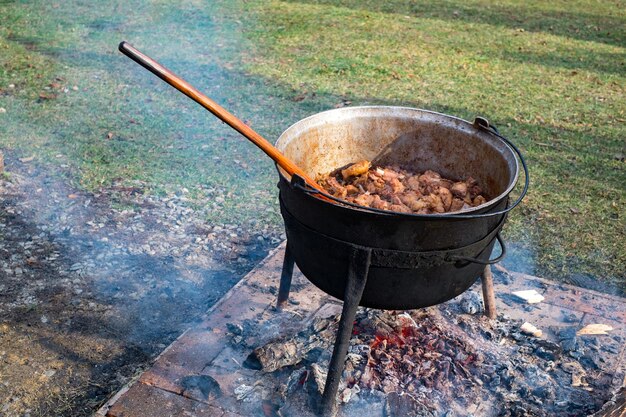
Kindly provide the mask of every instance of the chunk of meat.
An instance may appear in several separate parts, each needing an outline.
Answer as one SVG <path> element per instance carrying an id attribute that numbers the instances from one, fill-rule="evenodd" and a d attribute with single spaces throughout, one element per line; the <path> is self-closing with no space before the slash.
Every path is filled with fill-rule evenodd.
<path id="1" fill-rule="evenodd" d="M 382 176 L 385 181 L 391 181 L 392 179 L 396 179 L 400 178 L 401 174 L 396 171 L 397 170 L 391 169 L 383 169 L 384 172 Z"/>
<path id="2" fill-rule="evenodd" d="M 430 194 L 431 193 L 438 189 L 441 181 L 441 176 L 437 173 L 428 169 L 425 173 L 419 176 L 419 180 L 421 184 L 421 188 L 422 192 Z"/>
<path id="3" fill-rule="evenodd" d="M 395 194 L 401 193 L 404 191 L 405 187 L 402 183 L 398 178 L 392 178 L 388 183 L 391 187 L 392 192 Z"/>
<path id="4" fill-rule="evenodd" d="M 462 209 L 465 203 L 462 199 L 457 198 L 453 198 L 450 209 L 450 211 L 455 212 L 453 211 L 458 211 Z"/>
<path id="5" fill-rule="evenodd" d="M 355 195 L 360 193 L 360 189 L 357 187 L 351 184 L 348 184 L 345 188 L 348 195 Z"/>
<path id="6" fill-rule="evenodd" d="M 401 195 L 400 199 L 404 205 L 405 205 L 415 212 L 428 207 L 428 203 L 421 198 L 421 194 L 418 194 L 412 191 L 410 191 Z"/>
<path id="7" fill-rule="evenodd" d="M 429 204 L 429 208 L 434 212 L 439 213 L 444 213 L 445 211 L 442 200 L 441 199 L 437 194 L 431 193 L 426 199 Z"/>
<path id="8" fill-rule="evenodd" d="M 327 183 L 330 189 L 330 193 L 336 197 L 342 198 L 346 198 L 347 192 L 346 187 L 340 185 L 336 178 L 332 177 L 327 178 Z"/>
<path id="9" fill-rule="evenodd" d="M 482 195 L 483 192 L 480 186 L 476 185 L 474 185 L 469 188 L 469 191 L 472 198 L 474 198 L 480 195 Z"/>
<path id="10" fill-rule="evenodd" d="M 445 211 L 450 211 L 450 210 L 452 203 L 453 198 L 452 194 L 450 190 L 441 186 L 440 186 L 438 191 L 439 197 L 440 197 Z"/>
<path id="11" fill-rule="evenodd" d="M 357 176 L 367 172 L 371 167 L 370 161 L 362 160 L 357 162 L 342 170 L 341 174 L 344 180 L 348 178 L 353 176 Z"/>
<path id="12" fill-rule="evenodd" d="M 410 176 L 406 181 L 407 186 L 412 190 L 417 191 L 421 191 L 422 186 L 419 179 L 419 176 L 415 175 L 414 176 Z"/>
<path id="13" fill-rule="evenodd" d="M 374 198 L 371 204 L 371 207 L 378 209 L 384 210 L 388 210 L 390 205 L 389 203 L 381 199 L 379 195 L 373 195 Z"/>
<path id="14" fill-rule="evenodd" d="M 392 204 L 389 208 L 389 210 L 396 212 L 405 213 L 410 213 L 413 211 L 412 210 L 403 204 Z"/>
<path id="15" fill-rule="evenodd" d="M 468 189 L 467 188 L 467 184 L 464 182 L 457 182 L 453 184 L 453 185 L 450 189 L 451 193 L 456 197 L 463 199 L 467 194 Z"/>
<path id="16" fill-rule="evenodd" d="M 485 198 L 481 195 L 477 195 L 474 199 L 472 203 L 473 206 L 478 206 L 487 202 Z"/>
<path id="17" fill-rule="evenodd" d="M 411 172 L 397 166 L 371 167 L 369 161 L 360 161 L 342 170 L 338 169 L 326 176 L 318 177 L 319 183 L 330 193 L 335 196 L 358 205 L 403 213 L 411 213 L 425 214 L 442 213 L 466 210 L 485 203 L 489 200 L 482 194 L 482 190 L 475 179 L 470 177 L 463 181 L 454 181 L 444 178 L 437 172 L 430 170 L 420 173 Z"/>
<path id="18" fill-rule="evenodd" d="M 372 203 L 374 200 L 374 196 L 370 194 L 362 194 L 354 198 L 353 202 L 356 204 L 366 207 L 370 207 Z"/>

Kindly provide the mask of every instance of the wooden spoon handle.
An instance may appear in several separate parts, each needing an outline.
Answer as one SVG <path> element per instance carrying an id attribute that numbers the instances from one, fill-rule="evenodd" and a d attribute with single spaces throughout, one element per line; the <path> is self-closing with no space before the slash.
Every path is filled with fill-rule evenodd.
<path id="1" fill-rule="evenodd" d="M 119 45 L 119 50 L 133 60 L 187 96 L 201 105 L 252 142 L 264 152 L 290 175 L 297 175 L 301 177 L 311 186 L 318 190 L 323 191 L 322 187 L 313 180 L 292 161 L 286 157 L 268 141 L 232 114 L 215 102 L 200 92 L 184 80 L 157 62 L 141 52 L 123 40 Z"/>

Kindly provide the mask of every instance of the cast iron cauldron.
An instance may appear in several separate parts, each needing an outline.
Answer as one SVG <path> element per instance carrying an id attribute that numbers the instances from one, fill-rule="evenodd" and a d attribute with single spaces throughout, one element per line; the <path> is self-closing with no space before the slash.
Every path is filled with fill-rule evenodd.
<path id="1" fill-rule="evenodd" d="M 315 191 L 279 169 L 280 208 L 284 219 L 289 249 L 302 273 L 320 289 L 342 300 L 352 245 L 374 248 L 366 286 L 360 302 L 363 306 L 386 309 L 406 309 L 419 308 L 442 303 L 462 293 L 472 285 L 484 269 L 509 210 L 520 202 L 527 189 L 528 179 L 521 195 L 513 205 L 508 205 L 509 195 L 518 180 L 519 166 L 516 153 L 525 168 L 520 152 L 480 118 L 473 123 L 442 114 L 412 108 L 377 106 L 372 107 L 351 107 L 323 112 L 299 121 L 287 129 L 277 141 L 276 147 L 312 177 L 362 159 L 371 160 L 385 149 L 385 161 L 418 171 L 431 169 L 450 179 L 465 179 L 469 174 L 476 179 L 491 200 L 484 204 L 466 211 L 449 214 L 421 215 L 397 213 L 325 201 L 314 196 Z"/>

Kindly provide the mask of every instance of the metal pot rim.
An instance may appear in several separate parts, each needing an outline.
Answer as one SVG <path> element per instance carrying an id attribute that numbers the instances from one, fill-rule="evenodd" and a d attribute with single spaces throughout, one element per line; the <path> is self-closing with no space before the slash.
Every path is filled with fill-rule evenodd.
<path id="1" fill-rule="evenodd" d="M 521 153 L 516 149 L 514 150 L 506 139 L 494 134 L 490 130 L 482 129 L 476 124 L 455 116 L 428 110 L 403 106 L 392 106 L 372 105 L 370 106 L 354 106 L 328 110 L 313 114 L 290 125 L 279 137 L 275 143 L 276 147 L 282 151 L 287 142 L 287 135 L 298 137 L 297 133 L 293 135 L 294 130 L 303 130 L 314 122 L 331 116 L 333 120 L 337 120 L 337 116 L 345 117 L 350 113 L 367 115 L 368 114 L 388 112 L 390 116 L 395 115 L 415 116 L 422 115 L 435 120 L 439 119 L 442 124 L 446 124 L 467 129 L 468 133 L 473 133 L 491 139 L 496 146 L 503 146 L 511 154 L 514 165 L 514 174 L 507 188 L 501 193 L 487 202 L 475 207 L 466 210 L 449 213 L 419 214 L 411 213 L 403 213 L 358 206 L 330 196 L 334 200 L 338 202 L 344 208 L 388 215 L 411 217 L 444 218 L 478 215 L 482 216 L 476 212 L 487 210 L 509 195 L 516 185 L 519 178 L 520 169 L 517 155 L 521 157 Z M 280 176 L 290 183 L 290 177 L 280 167 L 276 166 Z M 507 212 L 518 204 L 517 203 L 506 208 Z"/>

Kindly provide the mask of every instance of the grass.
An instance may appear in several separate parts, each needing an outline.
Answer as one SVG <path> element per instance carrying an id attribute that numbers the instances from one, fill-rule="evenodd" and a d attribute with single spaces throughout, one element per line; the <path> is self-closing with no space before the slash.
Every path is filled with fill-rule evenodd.
<path id="1" fill-rule="evenodd" d="M 436 110 L 469 119 L 479 115 L 486 116 L 523 149 L 531 168 L 532 188 L 522 208 L 511 215 L 506 236 L 531 252 L 540 274 L 575 281 L 591 276 L 615 283 L 624 290 L 626 271 L 625 221 L 626 173 L 624 161 L 626 129 L 626 8 L 619 2 L 473 2 L 367 1 L 326 1 L 249 2 L 247 12 L 256 17 L 248 36 L 256 41 L 256 55 L 247 68 L 250 73 L 278 81 L 287 89 L 339 95 L 357 104 L 376 103 L 405 105 Z"/>
<path id="2" fill-rule="evenodd" d="M 183 1 L 135 0 L 95 5 L 77 1 L 59 2 L 0 2 L 0 108 L 0 145 L 21 157 L 36 156 L 36 161 L 57 166 L 75 186 L 89 190 L 120 184 L 142 186 L 146 192 L 164 194 L 187 188 L 200 204 L 207 200 L 216 207 L 207 221 L 237 223 L 255 219 L 281 227 L 275 201 L 275 171 L 267 158 L 203 110 L 117 52 L 118 41 L 126 39 L 165 64 L 273 140 L 292 122 L 347 100 L 354 104 L 397 104 L 430 109 L 470 119 L 479 114 L 488 118 L 523 149 L 531 169 L 531 190 L 521 209 L 514 211 L 506 228 L 507 239 L 516 243 L 512 259 L 529 254 L 522 264 L 532 264 L 536 274 L 576 283 L 590 276 L 626 289 L 625 209 L 626 65 L 626 8 L 623 2 L 569 1 L 490 2 L 453 0 L 434 2 L 398 0 L 384 2 L 368 0 L 324 1 Z M 224 204 L 210 201 L 215 193 L 230 193 Z"/>

